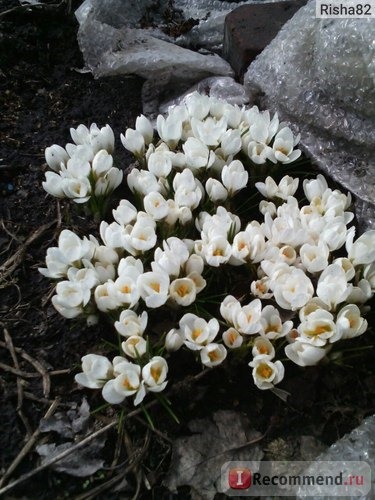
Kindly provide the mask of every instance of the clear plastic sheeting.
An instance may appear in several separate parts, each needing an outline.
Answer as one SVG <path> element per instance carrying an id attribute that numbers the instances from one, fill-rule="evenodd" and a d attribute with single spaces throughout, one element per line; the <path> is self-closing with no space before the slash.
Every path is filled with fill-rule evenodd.
<path id="1" fill-rule="evenodd" d="M 246 89 L 254 98 L 257 94 L 262 105 L 277 110 L 282 117 L 301 133 L 301 148 L 330 176 L 356 195 L 358 201 L 356 209 L 361 225 L 365 228 L 375 228 L 375 46 L 375 24 L 369 19 L 315 19 L 315 1 L 311 0 L 291 20 L 287 22 L 276 37 L 250 66 L 245 78 Z"/>
<path id="2" fill-rule="evenodd" d="M 168 6 L 168 0 L 157 2 L 153 0 L 111 0 L 104 2 L 100 0 L 86 0 L 76 12 L 76 16 L 80 24 L 78 39 L 86 64 L 96 77 L 118 74 L 136 74 L 147 79 L 156 79 L 160 77 L 164 80 L 183 79 L 192 82 L 211 75 L 232 75 L 232 70 L 229 64 L 216 54 L 204 54 L 184 48 L 174 43 L 174 39 L 163 32 L 163 16 Z M 146 29 L 141 28 L 146 21 L 151 27 Z"/>
<path id="3" fill-rule="evenodd" d="M 208 50 L 220 51 L 222 47 L 225 15 L 240 5 L 259 2 L 263 0 L 252 0 L 236 3 L 217 0 L 176 0 L 172 2 L 165 0 L 85 0 L 75 13 L 80 25 L 78 39 L 86 65 L 96 77 L 117 74 L 136 74 L 147 79 L 158 79 L 160 75 L 165 80 L 185 79 L 191 82 L 212 75 L 228 76 L 233 74 L 230 65 L 217 54 L 207 54 Z M 177 23 L 194 19 L 198 24 L 186 33 L 175 38 L 167 34 L 167 16 L 177 16 Z"/>
<path id="4" fill-rule="evenodd" d="M 158 112 L 162 114 L 166 113 L 171 106 L 179 105 L 186 97 L 188 95 L 196 91 L 202 94 L 219 99 L 224 100 L 233 105 L 237 105 L 241 106 L 246 104 L 250 101 L 243 86 L 235 81 L 232 77 L 210 77 L 200 81 L 199 83 L 189 88 L 185 93 L 174 99 L 169 99 L 160 106 Z"/>
<path id="5" fill-rule="evenodd" d="M 350 466 L 350 462 L 361 461 L 367 462 L 370 466 L 373 472 L 375 469 L 375 415 L 365 419 L 360 426 L 355 429 L 349 434 L 345 436 L 334 444 L 325 452 L 316 459 L 316 463 L 303 472 L 307 475 L 317 474 L 322 469 L 318 467 L 320 461 L 337 461 L 343 463 L 344 467 Z M 345 497 L 348 498 L 359 498 L 369 500 L 374 498 L 375 490 L 375 477 L 372 477 L 372 490 L 366 495 L 361 496 Z M 337 500 L 338 496 L 334 490 L 336 486 L 332 485 L 332 496 L 323 496 L 327 500 Z M 309 499 L 321 499 L 322 495 L 319 496 L 319 486 L 315 484 L 314 488 L 317 493 L 314 497 L 310 496 Z M 306 498 L 306 496 L 297 496 L 297 498 Z"/>

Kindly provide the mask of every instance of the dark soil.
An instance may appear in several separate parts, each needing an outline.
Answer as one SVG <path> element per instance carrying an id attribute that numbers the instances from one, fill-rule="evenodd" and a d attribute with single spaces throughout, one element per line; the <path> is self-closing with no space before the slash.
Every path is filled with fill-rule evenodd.
<path id="1" fill-rule="evenodd" d="M 39 422 L 54 399 L 59 396 L 62 411 L 87 398 L 92 410 L 103 404 L 99 393 L 79 390 L 73 379 L 81 357 L 88 352 L 107 352 L 103 340 L 112 340 L 110 328 L 105 325 L 88 328 L 84 323 L 65 320 L 50 305 L 51 285 L 36 269 L 43 265 L 46 249 L 54 244 L 61 229 L 72 228 L 82 235 L 97 232 L 96 224 L 82 216 L 72 215 L 68 205 L 59 205 L 43 191 L 41 184 L 44 177 L 44 149 L 53 143 L 64 144 L 69 141 L 69 127 L 96 122 L 100 127 L 108 123 L 113 127 L 116 137 L 134 122 L 141 110 L 141 80 L 133 77 L 117 77 L 94 80 L 91 75 L 78 72 L 84 65 L 76 40 L 77 25 L 73 15 L 60 10 L 56 12 L 15 13 L 2 19 L 0 38 L 0 106 L 1 112 L 0 135 L 1 150 L 0 155 L 0 266 L 7 262 L 5 274 L 13 263 L 8 260 L 23 248 L 18 264 L 0 283 L 0 326 L 8 331 L 15 347 L 23 349 L 17 352 L 20 370 L 37 376 L 23 378 L 23 403 L 19 409 L 17 375 L 1 368 L 1 395 L 0 468 L 4 473 L 37 427 Z M 375 406 L 372 334 L 367 334 L 362 344 L 370 347 L 357 359 L 305 370 L 291 369 L 281 388 L 292 393 L 286 404 L 271 394 L 253 389 L 249 367 L 235 364 L 212 371 L 197 385 L 189 385 L 172 398 L 173 409 L 182 422 L 178 426 L 158 405 L 150 409 L 150 414 L 159 431 L 171 440 L 186 433 L 186 424 L 191 418 L 208 416 L 217 410 L 235 408 L 246 413 L 255 429 L 267 433 L 262 445 L 271 458 L 278 458 L 277 443 L 292 448 L 289 458 L 298 457 L 301 436 L 309 435 L 327 446 L 358 425 L 364 417 L 374 412 Z M 131 498 L 136 490 L 137 478 L 141 478 L 139 498 L 173 498 L 161 485 L 169 464 L 171 445 L 159 434 L 152 433 L 150 444 L 141 464 L 127 475 L 128 488 L 119 493 L 111 486 L 104 493 L 96 494 L 92 489 L 109 481 L 114 473 L 108 469 L 112 462 L 117 440 L 116 431 L 108 433 L 103 456 L 107 468 L 88 478 L 78 478 L 46 469 L 10 492 L 12 498 L 49 499 L 76 498 L 88 491 L 86 498 Z M 43 394 L 42 377 L 22 353 L 39 362 L 48 371 L 71 369 L 72 373 L 52 375 L 50 392 Z M 11 481 L 36 468 L 40 462 L 33 446 L 11 476 Z M 146 427 L 136 419 L 126 424 L 135 452 L 142 447 Z M 114 411 L 107 409 L 93 415 L 93 429 L 114 419 Z M 174 370 L 173 378 L 181 380 L 191 369 L 191 358 L 186 358 Z M 15 366 L 9 349 L 0 344 L 1 364 Z M 131 160 L 118 141 L 118 157 L 124 169 Z M 38 437 L 38 442 L 55 442 L 57 437 L 51 434 Z M 49 223 L 34 242 L 26 246 L 27 239 Z M 18 5 L 17 1 L 2 1 L 2 11 Z M 188 491 L 181 491 L 175 498 L 190 498 Z M 121 450 L 118 465 L 126 459 L 126 452 Z M 143 477 L 147 477 L 152 490 L 147 492 Z"/>

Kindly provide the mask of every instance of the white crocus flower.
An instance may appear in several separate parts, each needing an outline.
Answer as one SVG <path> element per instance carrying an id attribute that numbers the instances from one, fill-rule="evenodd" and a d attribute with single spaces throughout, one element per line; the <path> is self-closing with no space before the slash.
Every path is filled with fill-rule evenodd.
<path id="1" fill-rule="evenodd" d="M 112 211 L 113 217 L 118 224 L 125 226 L 132 223 L 136 220 L 137 216 L 137 210 L 135 206 L 127 200 L 121 200 L 117 208 Z"/>
<path id="2" fill-rule="evenodd" d="M 235 328 L 231 327 L 224 332 L 222 336 L 224 344 L 230 349 L 235 349 L 240 347 L 243 343 L 243 338 L 242 336 Z"/>
<path id="3" fill-rule="evenodd" d="M 295 150 L 293 149 L 295 145 L 299 142 L 300 136 L 294 137 L 292 131 L 288 127 L 284 127 L 276 134 L 273 145 L 273 154 L 276 160 L 284 164 L 287 164 L 293 162 L 301 156 L 301 151 L 297 149 Z"/>
<path id="4" fill-rule="evenodd" d="M 173 149 L 181 139 L 182 131 L 182 123 L 180 119 L 172 115 L 168 115 L 165 119 L 162 115 L 158 115 L 156 124 L 158 133 L 160 137 L 169 147 Z"/>
<path id="5" fill-rule="evenodd" d="M 232 249 L 232 256 L 243 262 L 249 262 L 258 263 L 263 259 L 266 248 L 265 237 L 261 227 L 255 223 L 247 226 L 245 231 L 238 232 L 233 240 Z"/>
<path id="6" fill-rule="evenodd" d="M 218 267 L 222 264 L 228 262 L 231 256 L 232 249 L 231 246 L 225 237 L 219 235 L 211 238 L 207 243 L 203 244 L 202 251 L 202 255 L 209 266 Z"/>
<path id="7" fill-rule="evenodd" d="M 293 178 L 289 176 L 284 176 L 281 180 L 279 184 L 277 184 L 272 177 L 268 176 L 265 181 L 265 183 L 261 182 L 254 183 L 259 192 L 266 198 L 270 199 L 279 198 L 285 200 L 287 200 L 289 196 L 293 196 L 298 188 L 299 180 L 298 178 Z"/>
<path id="8" fill-rule="evenodd" d="M 177 329 L 171 329 L 167 334 L 165 340 L 165 347 L 168 352 L 172 352 L 176 351 L 180 349 L 184 343 L 184 336 L 181 330 Z"/>
<path id="9" fill-rule="evenodd" d="M 191 254 L 193 255 L 190 255 L 185 264 L 185 271 L 187 275 L 193 272 L 194 272 L 201 275 L 203 273 L 204 267 L 204 261 L 202 257 L 195 254 Z"/>
<path id="10" fill-rule="evenodd" d="M 210 108 L 212 103 L 210 97 L 201 94 L 196 91 L 191 94 L 187 95 L 184 100 L 187 110 L 190 116 L 195 118 L 199 120 L 203 120 L 207 116 L 210 111 Z"/>
<path id="11" fill-rule="evenodd" d="M 320 233 L 320 239 L 325 242 L 331 252 L 340 249 L 346 243 L 348 231 L 345 222 L 339 220 L 337 221 L 328 222 Z"/>
<path id="12" fill-rule="evenodd" d="M 117 295 L 115 290 L 113 286 L 113 282 L 109 281 L 105 283 L 97 286 L 95 290 L 94 295 L 95 301 L 98 309 L 103 312 L 107 312 L 111 310 L 117 309 L 120 305 L 117 300 Z"/>
<path id="13" fill-rule="evenodd" d="M 155 229 L 152 224 L 148 222 L 145 218 L 140 219 L 142 220 L 138 220 L 134 226 L 131 230 L 129 237 L 130 245 L 137 251 L 141 252 L 145 252 L 149 250 L 155 246 L 157 239 Z"/>
<path id="14" fill-rule="evenodd" d="M 74 157 L 70 158 L 65 166 L 62 165 L 60 175 L 67 179 L 79 179 L 88 177 L 92 171 L 91 167 L 90 162 L 77 156 L 72 156 Z"/>
<path id="15" fill-rule="evenodd" d="M 128 337 L 126 341 L 122 342 L 121 346 L 124 353 L 128 356 L 132 358 L 136 358 L 141 357 L 146 353 L 147 349 L 147 344 L 146 340 L 142 337 L 138 335 L 133 335 Z"/>
<path id="16" fill-rule="evenodd" d="M 77 178 L 70 178 L 64 177 L 62 184 L 62 188 L 65 195 L 69 198 L 73 199 L 74 202 L 79 204 L 87 202 L 90 198 L 91 194 L 91 186 L 89 181 L 87 177 Z"/>
<path id="17" fill-rule="evenodd" d="M 348 339 L 356 337 L 362 334 L 367 330 L 368 324 L 366 320 L 361 316 L 361 312 L 357 305 L 353 304 L 348 304 L 341 309 L 338 313 L 336 323 L 340 338 L 344 339 Z"/>
<path id="18" fill-rule="evenodd" d="M 123 172 L 116 167 L 112 167 L 103 177 L 99 177 L 96 182 L 95 187 L 95 196 L 107 196 L 115 190 L 121 183 L 123 179 Z"/>
<path id="19" fill-rule="evenodd" d="M 266 215 L 267 212 L 271 217 L 277 216 L 276 215 L 277 213 L 275 204 L 266 200 L 262 200 L 259 204 L 259 210 L 262 215 Z"/>
<path id="20" fill-rule="evenodd" d="M 69 281 L 79 283 L 82 288 L 87 295 L 87 290 L 89 291 L 93 288 L 99 284 L 98 276 L 93 268 L 86 268 L 78 269 L 73 267 L 68 270 L 67 275 Z M 84 305 L 88 302 L 89 298 L 86 298 Z"/>
<path id="21" fill-rule="evenodd" d="M 340 333 L 336 328 L 333 316 L 329 311 L 317 309 L 306 317 L 301 323 L 298 328 L 298 331 L 300 335 L 300 340 L 311 344 L 317 347 L 323 347 L 327 342 L 332 343 L 340 339 Z"/>
<path id="22" fill-rule="evenodd" d="M 223 116 L 220 120 L 216 120 L 212 117 L 208 117 L 203 121 L 198 120 L 195 118 L 191 118 L 191 126 L 195 137 L 201 141 L 204 144 L 208 146 L 218 146 L 223 136 L 227 129 L 227 121 Z"/>
<path id="23" fill-rule="evenodd" d="M 262 279 L 256 280 L 251 283 L 250 289 L 252 294 L 256 297 L 262 299 L 269 299 L 273 297 L 273 294 L 271 290 L 270 292 L 270 279 L 267 277 L 263 277 Z"/>
<path id="24" fill-rule="evenodd" d="M 67 161 L 69 160 L 69 156 L 65 149 L 58 145 L 55 144 L 46 148 L 45 153 L 45 158 L 48 165 L 53 171 L 58 172 L 61 170 L 61 164 L 66 165 Z"/>
<path id="25" fill-rule="evenodd" d="M 347 283 L 347 280 L 345 272 L 339 264 L 331 264 L 323 271 L 319 278 L 316 291 L 317 295 L 324 303 L 328 305 L 330 309 L 335 309 L 337 305 L 345 301 L 349 295 L 352 289 L 352 285 Z"/>
<path id="26" fill-rule="evenodd" d="M 107 151 L 103 149 L 96 153 L 92 162 L 92 170 L 95 178 L 103 176 L 110 171 L 113 166 L 113 158 Z"/>
<path id="27" fill-rule="evenodd" d="M 266 305 L 263 309 L 261 313 L 261 318 L 260 320 L 261 328 L 260 332 L 267 338 L 272 340 L 278 338 L 286 336 L 293 327 L 293 321 L 287 321 L 282 324 L 279 311 L 275 307 L 271 305 Z"/>
<path id="28" fill-rule="evenodd" d="M 221 145 L 220 143 L 222 153 L 226 157 L 237 154 L 241 149 L 242 145 L 241 134 L 238 129 L 230 129 L 223 134 L 221 138 Z"/>
<path id="29" fill-rule="evenodd" d="M 219 329 L 219 324 L 216 318 L 211 318 L 208 322 L 201 318 L 191 313 L 187 313 L 180 319 L 179 326 L 185 338 L 184 344 L 191 350 L 200 350 L 214 340 L 218 333 Z"/>
<path id="30" fill-rule="evenodd" d="M 241 309 L 241 305 L 239 301 L 232 295 L 227 295 L 220 305 L 220 313 L 222 317 L 226 320 L 226 322 L 233 325 L 235 320 Z"/>
<path id="31" fill-rule="evenodd" d="M 294 342 L 289 344 L 285 347 L 285 353 L 288 358 L 296 364 L 302 367 L 308 366 L 312 366 L 316 365 L 326 356 L 327 350 L 321 347 L 317 347 L 309 343 L 303 342 L 298 339 Z"/>
<path id="32" fill-rule="evenodd" d="M 143 399 L 146 393 L 146 392 L 141 381 L 141 369 L 139 365 L 125 361 L 121 361 L 115 367 L 115 369 L 118 374 L 115 378 L 107 382 L 103 388 L 102 393 L 104 400 L 111 404 L 119 404 L 123 402 L 125 398 L 138 394 L 137 395 L 134 401 L 134 405 L 139 404 Z"/>
<path id="33" fill-rule="evenodd" d="M 254 141 L 250 141 L 247 148 L 247 153 L 251 161 L 257 164 L 264 164 L 272 153 L 272 148 L 262 143 L 259 143 Z"/>
<path id="34" fill-rule="evenodd" d="M 160 392 L 164 390 L 167 384 L 166 380 L 168 372 L 168 366 L 166 361 L 163 357 L 159 356 L 154 356 L 142 369 L 142 378 L 145 384 L 147 390 L 151 392 Z"/>
<path id="35" fill-rule="evenodd" d="M 226 200 L 228 196 L 228 192 L 226 188 L 217 180 L 212 178 L 208 178 L 206 182 L 205 187 L 207 194 L 209 198 L 213 203 L 217 203 Z"/>
<path id="36" fill-rule="evenodd" d="M 279 257 L 281 261 L 287 263 L 285 264 L 291 265 L 295 264 L 297 258 L 297 254 L 295 249 L 290 245 L 285 245 L 279 249 Z"/>
<path id="37" fill-rule="evenodd" d="M 169 298 L 177 304 L 185 307 L 190 305 L 194 302 L 196 298 L 197 292 L 196 286 L 193 280 L 189 278 L 178 278 L 171 282 L 169 289 Z"/>
<path id="38" fill-rule="evenodd" d="M 215 154 L 209 150 L 209 148 L 201 141 L 195 137 L 189 137 L 182 146 L 185 156 L 186 165 L 192 170 L 197 170 L 203 168 L 207 168 L 211 167 L 214 162 L 215 158 Z"/>
<path id="39" fill-rule="evenodd" d="M 119 320 L 114 323 L 115 328 L 119 334 L 125 337 L 138 336 L 142 336 L 147 326 L 148 319 L 148 315 L 146 311 L 143 311 L 141 315 L 137 315 L 134 311 L 130 310 L 123 310 L 120 315 Z"/>
<path id="40" fill-rule="evenodd" d="M 107 126 L 100 128 L 94 123 L 92 123 L 89 130 L 84 124 L 79 125 L 76 129 L 72 128 L 70 130 L 71 136 L 76 145 L 90 145 L 95 153 L 105 148 L 109 153 L 113 153 L 115 139 L 113 131 L 109 125 L 105 125 Z"/>
<path id="41" fill-rule="evenodd" d="M 135 129 L 143 135 L 144 141 L 146 145 L 150 144 L 152 142 L 153 138 L 154 131 L 151 123 L 149 119 L 148 119 L 143 115 L 142 114 L 136 118 Z"/>
<path id="42" fill-rule="evenodd" d="M 309 302 L 299 310 L 299 318 L 301 322 L 305 320 L 306 319 L 308 315 L 317 310 L 319 310 L 323 309 L 328 311 L 328 305 L 323 302 L 322 300 L 317 297 L 313 297 Z"/>
<path id="43" fill-rule="evenodd" d="M 136 156 L 142 156 L 145 152 L 145 139 L 140 131 L 128 128 L 125 133 L 125 137 L 122 133 L 120 136 L 121 141 L 123 145 L 127 150 L 131 152 Z"/>
<path id="44" fill-rule="evenodd" d="M 361 235 L 353 244 L 354 231 L 349 233 L 346 245 L 349 261 L 350 259 L 355 267 L 362 264 L 370 264 L 375 262 L 375 230 L 370 230 Z"/>
<path id="45" fill-rule="evenodd" d="M 172 170 L 172 158 L 168 148 L 168 151 L 162 150 L 156 151 L 149 156 L 147 163 L 148 170 L 152 173 L 157 177 L 167 177 Z"/>
<path id="46" fill-rule="evenodd" d="M 299 309 L 302 307 L 312 298 L 314 291 L 311 281 L 302 270 L 292 267 L 286 272 L 277 277 L 272 286 L 273 288 L 274 297 L 278 305 L 284 309 L 294 311 Z"/>
<path id="47" fill-rule="evenodd" d="M 168 275 L 163 273 L 157 272 L 147 272 L 141 275 L 140 275 L 137 281 L 137 284 L 140 295 L 145 302 L 148 308 L 157 308 L 163 305 L 167 301 L 170 281 Z"/>
<path id="48" fill-rule="evenodd" d="M 111 362 L 104 356 L 93 354 L 87 354 L 81 358 L 82 366 L 82 372 L 75 375 L 75 381 L 82 386 L 93 389 L 103 387 L 107 380 L 113 376 L 113 367 Z"/>
<path id="49" fill-rule="evenodd" d="M 223 184 L 227 189 L 230 196 L 233 196 L 237 192 L 242 189 L 246 187 L 248 180 L 248 173 L 245 169 L 241 161 L 237 160 L 233 160 L 229 165 L 225 165 L 222 171 L 221 176 Z"/>
<path id="50" fill-rule="evenodd" d="M 162 190 L 161 186 L 158 182 L 157 176 L 146 170 L 138 170 L 137 168 L 133 168 L 127 177 L 127 183 L 130 189 L 134 193 L 138 193 L 144 196 L 151 192 L 161 192 Z"/>
<path id="51" fill-rule="evenodd" d="M 327 246 L 323 241 L 319 241 L 318 245 L 312 245 L 305 243 L 300 249 L 300 255 L 302 263 L 308 272 L 312 273 L 316 273 L 324 270 L 328 266 L 329 250 Z"/>
<path id="52" fill-rule="evenodd" d="M 233 314 L 233 326 L 241 333 L 250 335 L 254 334 L 259 333 L 261 329 L 261 325 L 260 321 L 261 317 L 262 304 L 259 299 L 255 299 L 246 305 L 241 307 L 238 311 L 236 315 Z"/>
<path id="53" fill-rule="evenodd" d="M 223 345 L 215 343 L 210 343 L 202 348 L 200 351 L 200 358 L 203 365 L 209 367 L 213 367 L 217 366 L 222 363 L 225 359 L 227 355 L 227 351 Z"/>
<path id="54" fill-rule="evenodd" d="M 267 355 L 258 355 L 249 364 L 253 369 L 252 373 L 255 385 L 262 390 L 271 389 L 283 379 L 285 371 L 283 364 L 279 361 L 274 362 L 270 361 Z"/>
<path id="55" fill-rule="evenodd" d="M 324 192 L 328 189 L 328 185 L 326 180 L 322 174 L 318 174 L 316 178 L 311 180 L 305 179 L 303 182 L 303 188 L 306 198 L 311 202 L 315 198 L 321 198 Z"/>
<path id="56" fill-rule="evenodd" d="M 353 286 L 350 293 L 346 299 L 347 302 L 352 303 L 359 304 L 363 304 L 367 302 L 373 295 L 370 283 L 366 279 L 362 279 L 358 282 L 357 286 Z"/>
<path id="57" fill-rule="evenodd" d="M 83 302 L 89 299 L 89 292 L 83 290 L 79 283 L 73 283 L 69 281 L 63 281 L 58 283 L 56 290 L 57 294 L 52 297 L 51 301 L 56 310 L 64 317 L 70 319 L 77 317 L 83 312 Z"/>
<path id="58" fill-rule="evenodd" d="M 363 274 L 364 279 L 369 282 L 372 292 L 374 292 L 375 290 L 375 263 L 371 263 L 364 267 Z"/>
<path id="59" fill-rule="evenodd" d="M 156 192 L 151 192 L 146 195 L 143 200 L 144 208 L 147 213 L 151 217 L 156 221 L 158 221 L 164 218 L 168 215 L 169 209 L 168 203 L 160 193 Z"/>
<path id="60" fill-rule="evenodd" d="M 66 277 L 69 266 L 71 262 L 70 260 L 66 258 L 59 248 L 55 247 L 47 248 L 46 260 L 46 264 L 47 268 L 38 268 L 38 270 L 43 276 L 55 279 L 60 278 Z"/>
<path id="61" fill-rule="evenodd" d="M 64 178 L 58 174 L 54 172 L 46 171 L 45 176 L 46 180 L 42 182 L 42 186 L 45 191 L 52 196 L 59 198 L 63 198 L 66 196 L 63 188 L 64 184 Z"/>
<path id="62" fill-rule="evenodd" d="M 137 285 L 137 280 L 138 276 L 137 273 L 124 273 L 119 276 L 114 283 L 112 290 L 116 297 L 116 302 L 121 306 L 134 307 L 138 302 L 140 297 Z"/>
<path id="63" fill-rule="evenodd" d="M 337 258 L 332 261 L 332 264 L 337 264 L 341 266 L 345 273 L 346 278 L 348 282 L 354 278 L 355 274 L 355 269 L 351 261 L 347 258 Z"/>
<path id="64" fill-rule="evenodd" d="M 261 336 L 255 338 L 252 350 L 252 353 L 253 357 L 260 356 L 260 355 L 265 356 L 267 356 L 270 360 L 274 358 L 275 356 L 275 350 L 272 344 L 268 338 Z"/>
<path id="65" fill-rule="evenodd" d="M 137 259 L 132 256 L 130 256 L 121 259 L 118 266 L 118 275 L 120 276 L 124 274 L 130 275 L 134 277 L 137 277 L 144 272 L 144 267 L 141 259 Z"/>

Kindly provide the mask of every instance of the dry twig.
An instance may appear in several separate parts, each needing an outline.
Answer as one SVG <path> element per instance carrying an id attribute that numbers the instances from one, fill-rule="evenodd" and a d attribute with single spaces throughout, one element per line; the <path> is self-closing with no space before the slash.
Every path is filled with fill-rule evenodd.
<path id="1" fill-rule="evenodd" d="M 8 276 L 12 274 L 15 270 L 22 262 L 25 254 L 28 247 L 43 235 L 52 225 L 56 224 L 56 220 L 52 221 L 52 222 L 42 225 L 29 236 L 24 243 L 22 243 L 12 256 L 7 259 L 0 267 L 0 281 L 4 281 Z"/>
<path id="2" fill-rule="evenodd" d="M 39 428 L 35 430 L 35 431 L 21 450 L 17 456 L 10 465 L 4 475 L 0 481 L 0 487 L 2 487 L 4 483 L 7 479 L 14 471 L 20 463 L 31 450 L 36 441 L 39 436 L 40 432 Z M 47 419 L 51 417 L 59 404 L 59 400 L 57 398 L 49 408 L 43 418 Z"/>
<path id="3" fill-rule="evenodd" d="M 94 432 L 68 449 L 60 453 L 35 469 L 23 475 L 15 481 L 0 489 L 0 495 L 6 493 L 25 481 L 33 477 L 40 472 L 55 464 L 89 443 L 96 438 L 106 432 L 114 428 L 118 425 L 117 419 Z M 178 392 L 187 383 L 191 384 L 205 376 L 211 370 L 203 370 L 203 371 L 194 376 L 188 377 L 185 380 L 175 384 L 169 392 L 168 395 Z M 142 408 L 138 408 L 127 414 L 125 418 L 129 419 L 140 414 L 143 410 Z M 158 403 L 157 398 L 144 405 L 144 408 L 149 409 Z"/>
<path id="4" fill-rule="evenodd" d="M 17 377 L 17 406 L 16 410 L 26 429 L 27 437 L 31 436 L 31 428 L 27 418 L 22 409 L 23 403 L 23 386 L 22 381 L 19 375 Z M 15 368 L 19 372 L 20 368 L 14 346 L 10 335 L 8 331 L 4 328 L 4 335 L 6 346 L 11 355 Z"/>

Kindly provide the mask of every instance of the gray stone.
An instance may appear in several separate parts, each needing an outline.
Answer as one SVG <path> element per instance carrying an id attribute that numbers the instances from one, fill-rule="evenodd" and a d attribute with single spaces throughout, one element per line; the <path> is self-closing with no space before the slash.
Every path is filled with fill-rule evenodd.
<path id="1" fill-rule="evenodd" d="M 277 34 L 286 21 L 292 17 L 301 6 L 305 5 L 306 0 L 290 0 L 271 3 L 266 2 L 249 4 L 238 7 L 228 14 L 225 19 L 224 31 L 223 56 L 231 65 L 238 77 L 242 78 L 251 61 L 268 45 Z"/>

